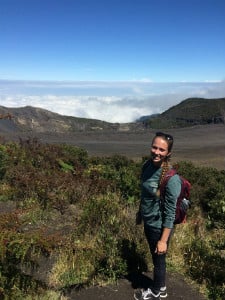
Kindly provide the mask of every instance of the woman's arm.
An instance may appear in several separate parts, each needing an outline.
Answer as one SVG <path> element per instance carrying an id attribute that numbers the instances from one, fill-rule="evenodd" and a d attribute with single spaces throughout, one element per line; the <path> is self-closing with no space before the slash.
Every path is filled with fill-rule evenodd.
<path id="1" fill-rule="evenodd" d="M 180 179 L 178 175 L 174 175 L 174 176 L 170 178 L 167 184 L 166 189 L 165 198 L 163 204 L 163 225 L 162 223 L 163 228 L 161 237 L 157 244 L 157 246 L 155 252 L 159 254 L 163 254 L 166 253 L 167 249 L 167 243 L 173 227 L 173 223 L 175 218 L 176 204 L 176 202 L 181 190 L 181 183 Z"/>
<path id="2" fill-rule="evenodd" d="M 173 228 L 174 224 L 176 209 L 176 205 L 177 199 L 180 194 L 181 190 L 181 181 L 179 175 L 176 174 L 169 179 L 165 188 L 165 197 L 163 200 L 162 219 L 163 219 L 162 223 L 162 227 L 165 228 Z"/>

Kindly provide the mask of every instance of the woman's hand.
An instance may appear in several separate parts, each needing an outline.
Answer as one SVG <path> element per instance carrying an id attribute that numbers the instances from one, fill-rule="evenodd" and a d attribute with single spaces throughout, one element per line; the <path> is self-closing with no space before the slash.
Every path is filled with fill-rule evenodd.
<path id="1" fill-rule="evenodd" d="M 167 251 L 167 242 L 166 242 L 159 240 L 156 247 L 155 253 L 157 253 L 159 255 L 165 254 Z"/>
<path id="2" fill-rule="evenodd" d="M 157 244 L 155 252 L 156 253 L 160 255 L 165 254 L 167 251 L 167 242 L 171 233 L 171 229 L 169 228 L 164 227 L 162 233 L 160 240 L 157 243 Z"/>

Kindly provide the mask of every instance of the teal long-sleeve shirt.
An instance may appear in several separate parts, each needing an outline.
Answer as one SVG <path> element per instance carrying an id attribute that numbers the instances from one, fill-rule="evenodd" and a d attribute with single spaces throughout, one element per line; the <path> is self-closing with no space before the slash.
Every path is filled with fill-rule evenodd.
<path id="1" fill-rule="evenodd" d="M 145 226 L 157 228 L 173 228 L 174 224 L 175 215 L 176 209 L 176 202 L 181 190 L 181 182 L 180 178 L 177 174 L 171 177 L 168 182 L 165 188 L 165 198 L 161 203 L 160 199 L 157 195 L 158 186 L 162 170 L 162 168 L 157 167 L 150 163 L 144 170 L 142 174 L 141 183 L 141 205 L 140 207 L 142 216 Z"/>

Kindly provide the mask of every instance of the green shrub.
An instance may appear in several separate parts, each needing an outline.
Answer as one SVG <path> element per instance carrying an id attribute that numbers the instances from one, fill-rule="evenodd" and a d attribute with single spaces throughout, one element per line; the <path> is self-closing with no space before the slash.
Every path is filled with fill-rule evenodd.
<path id="1" fill-rule="evenodd" d="M 196 281 L 201 284 L 205 284 L 207 286 L 209 293 L 209 298 L 212 299 L 222 300 L 225 290 L 224 283 L 225 273 L 224 266 L 225 262 L 225 258 L 222 254 L 222 251 L 216 250 L 213 244 L 206 240 L 195 239 L 191 244 L 186 254 L 186 261 L 189 267 L 188 270 L 189 275 Z M 224 241 L 223 243 L 223 249 L 224 247 Z"/>
<path id="2" fill-rule="evenodd" d="M 6 170 L 9 159 L 8 153 L 7 151 L 7 147 L 3 145 L 0 145 L 0 180 L 4 177 Z"/>
<path id="3" fill-rule="evenodd" d="M 140 165 L 131 160 L 123 156 L 115 155 L 111 157 L 104 157 L 99 163 L 99 159 L 91 159 L 89 168 L 90 168 L 102 178 L 108 180 L 112 183 L 114 183 L 115 188 L 121 195 L 126 203 L 134 203 L 139 201 L 140 193 L 139 186 L 140 188 L 140 178 L 139 180 L 140 172 Z"/>

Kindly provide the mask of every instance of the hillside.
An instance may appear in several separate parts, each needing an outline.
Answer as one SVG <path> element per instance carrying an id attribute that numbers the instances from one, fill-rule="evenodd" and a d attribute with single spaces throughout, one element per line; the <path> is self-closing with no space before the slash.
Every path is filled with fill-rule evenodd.
<path id="1" fill-rule="evenodd" d="M 15 130 L 19 132 L 27 131 L 42 132 L 51 132 L 62 133 L 72 131 L 80 131 L 95 130 L 96 128 L 103 129 L 108 129 L 111 127 L 110 123 L 104 122 L 104 121 L 73 117 L 69 116 L 65 116 L 40 108 L 29 106 L 17 108 L 8 108 L 0 106 L 0 114 L 3 118 L 0 125 L 4 131 L 8 131 Z M 8 125 L 13 122 L 11 122 L 8 121 L 13 121 L 14 125 Z"/>
<path id="2" fill-rule="evenodd" d="M 183 127 L 197 125 L 211 124 L 215 124 L 224 123 L 225 117 L 225 98 L 216 99 L 194 98 L 190 98 L 183 101 L 177 105 L 170 108 L 161 114 L 156 118 L 152 118 L 145 121 L 145 126 L 153 128 L 164 128 Z"/>
<path id="3" fill-rule="evenodd" d="M 81 118 L 69 116 L 62 115 L 40 108 L 29 106 L 22 107 L 18 108 L 9 108 L 0 106 L 0 129 L 2 133 L 70 133 L 76 132 L 101 131 L 119 131 L 134 130 L 138 127 L 141 125 L 137 123 L 126 124 L 112 123 L 94 119 Z"/>

